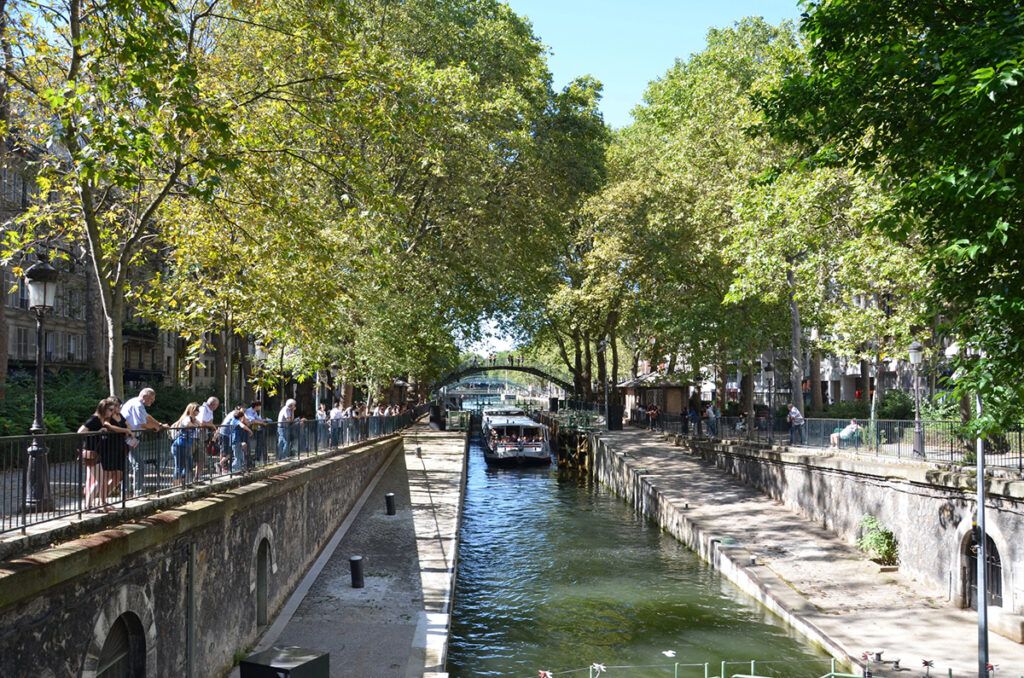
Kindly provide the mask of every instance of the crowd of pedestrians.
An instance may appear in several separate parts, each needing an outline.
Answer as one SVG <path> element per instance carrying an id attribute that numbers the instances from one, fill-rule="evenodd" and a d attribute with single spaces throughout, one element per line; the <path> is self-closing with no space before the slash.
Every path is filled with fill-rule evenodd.
<path id="1" fill-rule="evenodd" d="M 213 396 L 202 403 L 191 402 L 172 424 L 160 423 L 147 410 L 156 400 L 156 391 L 145 387 L 138 395 L 122 403 L 116 398 L 101 399 L 95 411 L 77 430 L 83 435 L 80 455 L 85 471 L 83 492 L 84 508 L 110 510 L 108 503 L 121 493 L 125 497 L 142 495 L 146 492 L 147 470 L 157 466 L 158 481 L 168 437 L 172 469 L 169 480 L 171 487 L 200 483 L 205 473 L 217 474 L 240 473 L 267 462 L 269 442 L 275 438 L 271 429 L 276 429 L 275 460 L 285 460 L 301 452 L 324 449 L 354 442 L 361 434 L 376 435 L 380 433 L 379 418 L 399 416 L 408 410 L 409 406 L 357 403 L 346 407 L 339 401 L 328 411 L 325 404 L 318 405 L 314 425 L 297 414 L 297 400 L 287 398 L 274 420 L 263 416 L 263 402 L 240 403 L 227 410 L 218 424 L 217 413 L 222 403 Z"/>

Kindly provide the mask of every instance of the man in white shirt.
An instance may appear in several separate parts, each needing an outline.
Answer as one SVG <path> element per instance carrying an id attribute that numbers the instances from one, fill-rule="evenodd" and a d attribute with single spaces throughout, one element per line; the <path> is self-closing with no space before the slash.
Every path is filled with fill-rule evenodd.
<path id="1" fill-rule="evenodd" d="M 155 402 L 156 394 L 152 388 L 145 388 L 140 391 L 139 395 L 126 401 L 121 407 L 121 411 L 130 429 L 136 433 L 136 440 L 142 441 L 141 430 L 159 431 L 168 428 L 159 422 L 149 414 L 146 408 Z M 152 445 L 156 441 L 151 440 L 129 447 L 129 465 L 131 476 L 131 493 L 137 496 L 143 492 L 144 482 L 144 475 L 142 447 L 148 443 Z"/>
<path id="2" fill-rule="evenodd" d="M 291 456 L 292 452 L 293 441 L 295 438 L 295 411 L 297 403 L 294 399 L 288 399 L 280 410 L 277 420 L 278 424 L 278 461 Z"/>

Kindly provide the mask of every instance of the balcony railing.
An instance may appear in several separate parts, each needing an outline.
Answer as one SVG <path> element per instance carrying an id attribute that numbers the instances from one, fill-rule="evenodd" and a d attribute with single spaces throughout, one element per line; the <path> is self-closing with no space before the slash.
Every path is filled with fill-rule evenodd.
<path id="1" fill-rule="evenodd" d="M 107 434 L 52 434 L 38 437 L 47 446 L 49 506 L 32 506 L 27 452 L 32 436 L 0 437 L 0 534 L 54 520 L 125 507 L 127 503 L 230 478 L 243 477 L 271 464 L 321 455 L 345 446 L 390 435 L 410 426 L 425 410 L 423 406 L 397 416 L 348 418 L 328 421 L 304 420 L 289 424 L 272 422 L 253 427 L 253 434 L 233 436 L 225 426 L 214 431 L 198 428 L 173 429 L 157 432 L 140 432 L 137 445 L 129 448 L 124 436 Z"/>

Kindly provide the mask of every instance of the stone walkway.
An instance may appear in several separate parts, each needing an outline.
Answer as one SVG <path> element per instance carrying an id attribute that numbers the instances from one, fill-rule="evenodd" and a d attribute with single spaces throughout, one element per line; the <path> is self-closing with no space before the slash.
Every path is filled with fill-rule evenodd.
<path id="1" fill-rule="evenodd" d="M 465 434 L 434 432 L 421 424 L 405 435 L 405 450 L 384 470 L 355 517 L 343 524 L 323 555 L 256 647 L 297 646 L 330 653 L 331 677 L 370 676 L 377 678 L 409 678 L 443 672 L 449 622 L 466 451 Z M 352 589 L 349 558 L 355 555 L 363 556 L 365 588 Z M 397 515 L 385 515 L 385 493 L 395 493 Z"/>
<path id="2" fill-rule="evenodd" d="M 879 566 L 830 532 L 810 522 L 720 470 L 686 454 L 657 435 L 636 429 L 602 434 L 602 439 L 649 483 L 661 499 L 685 511 L 685 517 L 705 533 L 720 537 L 723 543 L 736 542 L 757 559 L 757 565 L 745 568 L 746 574 L 784 600 L 787 608 L 829 637 L 855 659 L 867 650 L 884 650 L 883 659 L 901 659 L 902 672 L 893 672 L 890 664 L 865 664 L 879 676 L 922 676 L 922 659 L 934 660 L 932 675 L 977 676 L 977 616 L 973 611 L 954 608 L 945 599 L 945 593 L 932 592 L 897 572 L 881 572 Z M 990 661 L 999 667 L 996 676 L 1024 676 L 1024 646 L 990 632 Z"/>

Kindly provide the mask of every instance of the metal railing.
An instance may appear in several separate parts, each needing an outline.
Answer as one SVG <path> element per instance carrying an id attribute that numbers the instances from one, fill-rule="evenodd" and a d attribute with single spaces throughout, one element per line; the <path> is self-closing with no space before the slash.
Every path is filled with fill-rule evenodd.
<path id="1" fill-rule="evenodd" d="M 27 452 L 33 436 L 0 437 L 0 533 L 63 518 L 125 507 L 129 500 L 143 499 L 180 489 L 198 486 L 226 477 L 238 477 L 279 462 L 314 456 L 359 442 L 390 435 L 408 427 L 427 410 L 425 405 L 396 416 L 359 417 L 330 420 L 297 420 L 291 423 L 268 422 L 253 426 L 251 434 L 221 425 L 215 431 L 196 427 L 139 432 L 132 447 L 125 435 L 104 433 L 43 435 L 36 438 L 48 448 L 46 473 L 32 477 Z"/>
<path id="2" fill-rule="evenodd" d="M 755 416 L 752 427 L 746 417 L 690 418 L 681 414 L 659 413 L 653 420 L 643 408 L 633 408 L 628 419 L 632 425 L 668 434 L 715 439 L 738 439 L 800 447 L 837 448 L 875 456 L 967 465 L 975 463 L 974 439 L 965 433 L 962 422 L 947 420 L 923 421 L 923 454 L 915 454 L 914 446 L 915 424 L 914 420 L 857 420 L 860 429 L 849 431 L 850 418 L 807 418 L 802 428 L 791 426 L 786 417 L 776 417 L 770 422 L 767 416 Z M 985 465 L 1024 471 L 1024 431 L 1014 430 L 986 442 Z"/>

